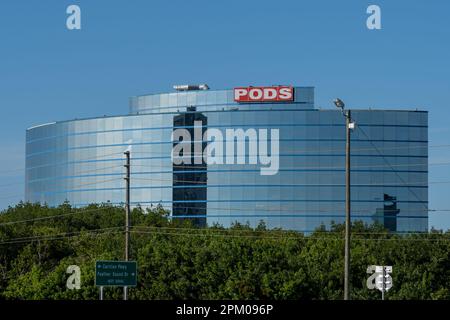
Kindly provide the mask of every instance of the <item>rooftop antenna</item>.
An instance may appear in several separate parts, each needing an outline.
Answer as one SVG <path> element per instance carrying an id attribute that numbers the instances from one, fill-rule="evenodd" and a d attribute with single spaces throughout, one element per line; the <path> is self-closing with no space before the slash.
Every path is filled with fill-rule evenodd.
<path id="1" fill-rule="evenodd" d="M 187 91 L 204 90 L 208 90 L 210 89 L 208 85 L 206 84 L 201 84 L 195 85 L 186 84 L 182 85 L 174 85 L 173 88 L 177 91 Z"/>

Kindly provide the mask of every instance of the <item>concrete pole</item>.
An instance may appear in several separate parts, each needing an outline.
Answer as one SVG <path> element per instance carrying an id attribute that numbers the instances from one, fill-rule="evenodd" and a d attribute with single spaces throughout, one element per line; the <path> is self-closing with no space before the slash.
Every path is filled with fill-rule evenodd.
<path id="1" fill-rule="evenodd" d="M 350 290 L 349 286 L 350 276 L 350 247 L 351 225 L 351 219 L 350 215 L 351 209 L 350 200 L 351 202 L 350 193 L 350 133 L 351 113 L 349 109 L 346 114 L 346 206 L 345 229 L 345 245 L 344 280 L 344 300 L 350 300 Z"/>

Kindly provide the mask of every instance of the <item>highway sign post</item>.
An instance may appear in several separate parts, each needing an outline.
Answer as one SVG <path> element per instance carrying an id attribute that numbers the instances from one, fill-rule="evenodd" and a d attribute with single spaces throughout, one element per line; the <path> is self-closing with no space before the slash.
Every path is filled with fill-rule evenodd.
<path id="1" fill-rule="evenodd" d="M 103 298 L 103 287 L 113 286 L 126 287 L 132 287 L 137 285 L 137 265 L 136 261 L 96 261 L 95 285 L 100 287 L 100 295 L 101 301 Z"/>

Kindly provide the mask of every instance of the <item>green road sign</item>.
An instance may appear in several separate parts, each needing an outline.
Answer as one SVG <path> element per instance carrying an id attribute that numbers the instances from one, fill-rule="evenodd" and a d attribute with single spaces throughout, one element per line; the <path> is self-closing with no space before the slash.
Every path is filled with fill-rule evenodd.
<path id="1" fill-rule="evenodd" d="M 136 261 L 96 261 L 96 271 L 95 282 L 96 286 L 136 286 L 137 280 L 137 265 Z"/>

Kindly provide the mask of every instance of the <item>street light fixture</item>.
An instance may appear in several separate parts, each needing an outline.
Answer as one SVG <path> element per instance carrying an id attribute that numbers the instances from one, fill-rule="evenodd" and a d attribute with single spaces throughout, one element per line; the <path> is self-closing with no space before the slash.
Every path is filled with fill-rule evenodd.
<path id="1" fill-rule="evenodd" d="M 344 102 L 341 99 L 337 98 L 333 101 L 336 106 L 337 107 L 343 110 L 345 106 Z"/>
<path id="2" fill-rule="evenodd" d="M 344 111 L 345 103 L 341 99 L 337 98 L 333 101 L 337 108 L 341 109 L 342 113 L 346 119 L 346 207 L 345 230 L 345 246 L 344 269 L 344 300 L 349 300 L 350 298 L 349 284 L 350 272 L 350 244 L 351 224 L 350 213 L 351 215 L 350 192 L 350 133 L 353 128 L 354 130 L 354 123 L 351 118 L 351 110 Z"/>

